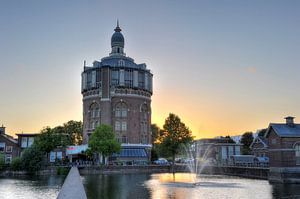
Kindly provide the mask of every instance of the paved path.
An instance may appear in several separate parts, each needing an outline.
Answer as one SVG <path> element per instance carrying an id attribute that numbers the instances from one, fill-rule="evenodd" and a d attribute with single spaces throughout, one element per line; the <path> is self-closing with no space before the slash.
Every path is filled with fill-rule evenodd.
<path id="1" fill-rule="evenodd" d="M 87 197 L 81 180 L 79 172 L 77 168 L 78 167 L 72 167 L 68 175 L 65 180 L 61 190 L 60 191 L 58 195 L 57 199 L 87 199 Z"/>

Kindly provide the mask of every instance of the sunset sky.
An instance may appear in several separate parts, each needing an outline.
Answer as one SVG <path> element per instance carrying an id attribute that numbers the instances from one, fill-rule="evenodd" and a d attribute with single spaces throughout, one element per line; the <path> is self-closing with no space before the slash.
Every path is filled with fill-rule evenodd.
<path id="1" fill-rule="evenodd" d="M 22 132 L 37 132 L 45 126 L 55 126 L 71 120 L 82 120 L 81 74 L 84 60 L 89 64 L 110 54 L 110 39 L 118 18 L 125 38 L 125 53 L 139 63 L 146 63 L 154 75 L 154 94 L 152 98 L 152 122 L 162 126 L 169 112 L 177 113 L 198 138 L 222 135 L 234 135 L 267 127 L 270 122 L 284 122 L 283 118 L 288 115 L 296 116 L 296 122 L 300 123 L 300 1 L 295 0 L 281 1 L 272 0 L 200 1 L 159 0 L 149 1 L 126 1 L 74 0 L 70 1 L 60 0 L 43 1 L 37 0 L 27 0 L 25 1 L 0 1 L 0 8 L 0 125 L 3 124 L 11 135 Z"/>

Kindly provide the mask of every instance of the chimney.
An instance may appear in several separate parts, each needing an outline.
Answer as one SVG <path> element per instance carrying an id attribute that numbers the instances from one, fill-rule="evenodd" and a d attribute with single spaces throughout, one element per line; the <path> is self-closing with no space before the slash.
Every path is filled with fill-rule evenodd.
<path id="1" fill-rule="evenodd" d="M 285 117 L 286 121 L 286 125 L 291 126 L 289 127 L 294 127 L 294 118 L 296 117 L 289 116 L 287 117 Z"/>
<path id="2" fill-rule="evenodd" d="M 5 134 L 5 128 L 2 123 L 2 126 L 0 128 L 0 134 Z"/>

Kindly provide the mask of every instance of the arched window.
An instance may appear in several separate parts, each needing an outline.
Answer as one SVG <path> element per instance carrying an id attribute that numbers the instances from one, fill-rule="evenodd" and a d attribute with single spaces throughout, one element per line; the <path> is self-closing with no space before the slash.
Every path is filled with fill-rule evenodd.
<path id="1" fill-rule="evenodd" d="M 146 103 L 145 103 L 140 106 L 140 141 L 141 143 L 146 144 L 148 141 L 147 136 L 149 132 L 149 109 Z"/>
<path id="2" fill-rule="evenodd" d="M 127 105 L 124 103 L 118 103 L 115 107 L 115 117 L 120 118 L 127 118 L 127 114 L 128 110 Z"/>
<path id="3" fill-rule="evenodd" d="M 295 153 L 296 165 L 300 165 L 300 143 L 296 143 L 295 146 Z"/>
<path id="4" fill-rule="evenodd" d="M 95 129 L 100 123 L 100 108 L 98 104 L 94 102 L 90 105 L 88 112 L 89 110 L 88 120 L 90 130 L 91 129 Z"/>
<path id="5" fill-rule="evenodd" d="M 148 106 L 145 104 L 144 103 L 141 107 L 141 111 L 140 109 L 141 115 L 141 120 L 146 121 L 148 121 Z"/>

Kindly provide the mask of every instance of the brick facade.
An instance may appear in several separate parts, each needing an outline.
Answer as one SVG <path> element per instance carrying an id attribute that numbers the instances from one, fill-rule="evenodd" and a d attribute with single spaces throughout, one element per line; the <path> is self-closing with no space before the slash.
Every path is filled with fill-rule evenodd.
<path id="1" fill-rule="evenodd" d="M 295 144 L 300 142 L 300 138 L 298 137 L 287 137 L 289 138 L 284 137 L 280 137 L 275 133 L 273 129 L 271 129 L 271 130 L 267 138 L 268 138 L 269 145 L 269 149 L 270 167 L 291 167 L 300 166 L 296 164 L 295 151 Z"/>
<path id="2" fill-rule="evenodd" d="M 0 153 L 3 153 L 5 157 L 5 163 L 11 163 L 11 161 L 15 158 L 20 156 L 20 152 L 21 150 L 16 140 L 15 140 L 11 137 L 8 135 L 4 134 L 0 134 Z"/>
<path id="3" fill-rule="evenodd" d="M 83 116 L 83 143 L 87 145 L 89 137 L 97 126 L 101 124 L 106 124 L 111 125 L 119 142 L 125 144 L 143 144 L 149 146 L 151 143 L 151 107 L 152 85 L 152 73 L 146 68 L 146 64 L 136 64 L 132 58 L 125 56 L 124 49 L 124 39 L 120 29 L 117 25 L 111 41 L 112 50 L 109 56 L 101 59 L 101 61 L 94 61 L 92 66 L 88 66 L 84 65 L 84 70 L 82 74 Z"/>

